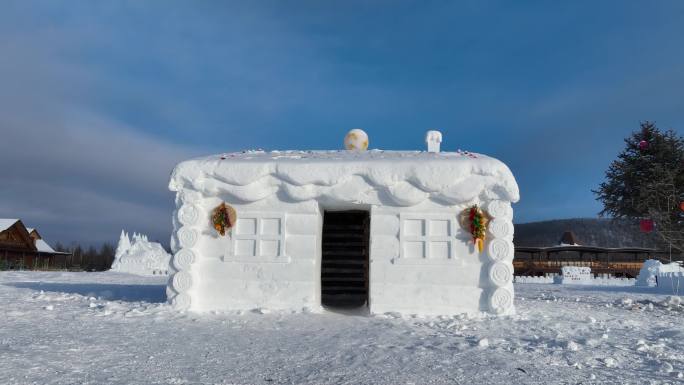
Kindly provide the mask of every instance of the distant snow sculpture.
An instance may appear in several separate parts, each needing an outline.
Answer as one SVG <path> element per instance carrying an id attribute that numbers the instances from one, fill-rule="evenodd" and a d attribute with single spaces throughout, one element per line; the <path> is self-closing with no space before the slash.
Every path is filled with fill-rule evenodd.
<path id="1" fill-rule="evenodd" d="M 554 276 L 554 283 L 559 284 L 593 284 L 593 278 L 590 267 L 570 266 L 563 266 L 561 269 L 561 276 Z"/>
<path id="2" fill-rule="evenodd" d="M 636 286 L 653 287 L 657 286 L 657 276 L 662 265 L 661 261 L 655 260 L 650 259 L 645 261 L 639 273 L 635 284 Z"/>
<path id="3" fill-rule="evenodd" d="M 159 243 L 149 241 L 147 236 L 142 234 L 133 233 L 132 242 L 128 233 L 122 230 L 115 254 L 115 259 L 110 270 L 140 275 L 168 275 L 170 256 Z"/>
<path id="4" fill-rule="evenodd" d="M 637 278 L 636 286 L 657 287 L 657 291 L 664 294 L 677 295 L 681 295 L 684 291 L 684 268 L 677 262 L 665 264 L 657 260 L 646 260 L 641 269 Z"/>
<path id="5" fill-rule="evenodd" d="M 427 145 L 427 151 L 431 153 L 440 153 L 440 145 L 442 141 L 442 135 L 440 131 L 432 130 L 427 131 L 425 140 Z"/>

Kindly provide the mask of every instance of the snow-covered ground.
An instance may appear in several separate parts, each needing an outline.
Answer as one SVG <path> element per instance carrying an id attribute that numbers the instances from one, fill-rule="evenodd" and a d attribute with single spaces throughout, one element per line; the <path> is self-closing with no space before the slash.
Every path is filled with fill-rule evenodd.
<path id="1" fill-rule="evenodd" d="M 0 384 L 301 384 L 305 383 L 386 384 L 455 384 L 503 384 L 680 383 L 684 381 L 684 307 L 666 301 L 667 296 L 655 294 L 652 288 L 527 284 L 516 284 L 516 317 L 485 317 L 399 318 L 395 315 L 368 316 L 335 314 L 282 314 L 278 313 L 208 314 L 177 313 L 165 304 L 164 278 L 136 276 L 118 273 L 1 272 L 0 277 Z"/>

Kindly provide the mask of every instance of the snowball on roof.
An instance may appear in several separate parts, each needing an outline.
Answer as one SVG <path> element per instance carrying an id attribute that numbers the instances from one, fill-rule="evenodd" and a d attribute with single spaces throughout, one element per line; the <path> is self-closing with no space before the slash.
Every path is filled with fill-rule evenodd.
<path id="1" fill-rule="evenodd" d="M 438 153 L 372 150 L 365 152 L 335 151 L 250 151 L 198 158 L 180 163 L 174 170 L 169 186 L 172 192 L 187 188 L 207 194 L 225 193 L 237 201 L 247 203 L 259 201 L 279 192 L 284 193 L 283 198 L 296 202 L 312 199 L 327 199 L 333 201 L 361 203 L 379 203 L 397 206 L 413 206 L 428 199 L 445 204 L 456 204 L 472 201 L 484 193 L 487 199 L 499 199 L 516 203 L 519 199 L 518 186 L 509 168 L 499 160 L 483 155 L 465 152 L 442 152 Z"/>

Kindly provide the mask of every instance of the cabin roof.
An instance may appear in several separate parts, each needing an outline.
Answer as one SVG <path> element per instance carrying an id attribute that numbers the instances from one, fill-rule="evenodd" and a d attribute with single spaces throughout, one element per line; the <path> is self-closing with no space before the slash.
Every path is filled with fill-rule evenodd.
<path id="1" fill-rule="evenodd" d="M 577 238 L 573 231 L 565 231 L 562 235 L 562 236 L 559 242 L 560 245 L 569 245 L 571 246 L 580 245 L 580 243 Z"/>
<path id="2" fill-rule="evenodd" d="M 22 227 L 26 230 L 26 234 L 29 234 L 28 242 L 32 243 L 32 245 L 36 250 L 40 252 L 53 253 L 58 253 L 45 241 L 41 237 L 36 228 L 27 227 L 18 219 L 10 219 L 0 218 L 0 232 L 4 231 L 8 229 L 18 222 L 22 224 L 21 228 Z M 30 234 L 35 231 L 39 238 L 34 241 L 33 238 L 30 238 Z M 23 230 L 19 232 L 23 235 Z"/>
<path id="3" fill-rule="evenodd" d="M 380 200 L 398 206 L 412 206 L 428 199 L 447 204 L 459 204 L 472 201 L 485 194 L 488 199 L 499 199 L 516 203 L 519 199 L 518 186 L 509 168 L 499 160 L 480 154 L 461 151 L 433 153 L 418 151 L 391 151 L 373 150 L 361 152 L 349 151 L 264 151 L 256 150 L 222 154 L 189 160 L 181 163 L 174 169 L 169 186 L 172 191 L 187 189 L 202 191 L 208 194 L 217 193 L 225 194 L 239 202 L 250 203 L 281 192 L 283 198 L 293 201 L 324 198 L 340 201 L 363 202 L 369 198 L 363 194 L 380 194 Z"/>
<path id="4" fill-rule="evenodd" d="M 10 219 L 0 218 L 0 232 L 6 230 L 12 226 L 17 222 L 20 220 L 18 219 Z"/>
<path id="5" fill-rule="evenodd" d="M 38 239 L 34 242 L 36 247 L 39 252 L 56 253 L 56 251 L 46 242 L 42 239 Z"/>

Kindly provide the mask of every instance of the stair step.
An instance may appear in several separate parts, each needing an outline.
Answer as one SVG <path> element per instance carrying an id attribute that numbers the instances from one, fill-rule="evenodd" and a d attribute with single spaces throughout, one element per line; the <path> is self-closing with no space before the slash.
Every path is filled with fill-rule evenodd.
<path id="1" fill-rule="evenodd" d="M 361 252 L 354 250 L 339 250 L 331 251 L 325 250 L 321 253 L 324 258 L 329 257 L 333 257 L 354 258 L 358 258 L 365 259 L 366 253 Z"/>
<path id="2" fill-rule="evenodd" d="M 348 282 L 352 283 L 356 282 L 360 282 L 365 284 L 365 277 L 353 276 L 343 277 L 345 276 L 339 277 L 341 276 L 326 276 L 324 275 L 320 278 L 325 282 L 335 283 L 340 282 Z"/>

